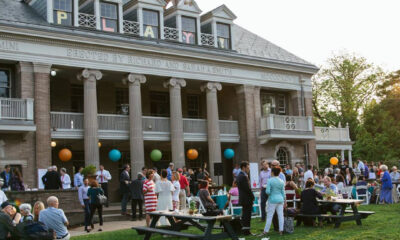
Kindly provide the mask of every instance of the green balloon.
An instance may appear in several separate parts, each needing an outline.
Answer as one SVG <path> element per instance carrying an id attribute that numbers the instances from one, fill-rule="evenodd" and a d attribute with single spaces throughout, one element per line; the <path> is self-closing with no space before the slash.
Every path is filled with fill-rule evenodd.
<path id="1" fill-rule="evenodd" d="M 160 150 L 156 149 L 154 151 L 153 149 L 150 155 L 151 160 L 154 161 L 160 161 L 162 157 L 162 152 Z"/>

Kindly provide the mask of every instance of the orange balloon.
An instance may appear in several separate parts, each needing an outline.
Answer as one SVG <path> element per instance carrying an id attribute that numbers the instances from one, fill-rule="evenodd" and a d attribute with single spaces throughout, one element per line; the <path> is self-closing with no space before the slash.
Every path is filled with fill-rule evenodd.
<path id="1" fill-rule="evenodd" d="M 59 157 L 61 161 L 66 162 L 70 160 L 71 160 L 72 156 L 72 152 L 69 149 L 66 148 L 62 149 L 59 153 Z"/>
<path id="2" fill-rule="evenodd" d="M 338 158 L 334 157 L 330 158 L 330 163 L 333 165 L 337 165 L 339 161 Z"/>
<path id="3" fill-rule="evenodd" d="M 189 149 L 187 153 L 187 155 L 188 159 L 193 160 L 197 159 L 198 155 L 198 151 L 195 149 Z"/>

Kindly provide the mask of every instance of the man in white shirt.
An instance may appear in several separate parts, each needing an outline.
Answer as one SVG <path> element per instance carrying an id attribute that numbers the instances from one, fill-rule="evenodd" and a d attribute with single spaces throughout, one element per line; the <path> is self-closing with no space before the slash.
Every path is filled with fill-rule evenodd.
<path id="1" fill-rule="evenodd" d="M 364 169 L 365 169 L 364 163 L 359 159 L 357 160 L 358 162 L 357 168 L 362 172 L 360 173 L 364 173 Z"/>
<path id="2" fill-rule="evenodd" d="M 304 174 L 304 182 L 308 182 L 306 181 L 311 178 L 312 179 L 314 180 L 313 176 L 313 172 L 312 169 L 313 169 L 312 165 L 308 165 L 308 169 Z"/>
<path id="3" fill-rule="evenodd" d="M 83 180 L 84 178 L 82 174 L 81 173 L 83 169 L 83 167 L 79 167 L 78 171 L 74 176 L 74 187 L 77 188 L 81 187 L 83 184 Z"/>
<path id="4" fill-rule="evenodd" d="M 108 201 L 109 197 L 108 192 L 108 180 L 109 182 L 112 178 L 110 173 L 108 172 L 110 171 L 105 170 L 103 165 L 100 165 L 99 168 L 100 170 L 96 172 L 97 177 L 97 180 L 104 192 L 104 194 L 107 198 L 107 202 L 105 206 L 107 207 L 109 206 Z"/>

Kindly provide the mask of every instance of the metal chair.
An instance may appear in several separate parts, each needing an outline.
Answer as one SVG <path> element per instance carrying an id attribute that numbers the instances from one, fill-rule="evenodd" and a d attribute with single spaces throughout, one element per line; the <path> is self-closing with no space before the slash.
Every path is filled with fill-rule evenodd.
<path id="1" fill-rule="evenodd" d="M 294 190 L 285 190 L 285 195 L 288 196 L 286 195 L 292 195 L 294 196 L 293 199 L 289 200 L 288 201 L 287 197 L 286 198 L 287 200 L 286 201 L 287 203 L 291 203 L 291 202 L 293 203 L 293 207 L 296 208 L 296 191 Z"/>
<path id="2" fill-rule="evenodd" d="M 241 212 L 242 208 L 243 207 L 236 205 L 235 205 L 231 202 L 236 201 L 238 202 L 239 198 L 239 196 L 232 196 L 231 194 L 230 199 L 228 212 L 229 210 L 230 214 L 231 215 L 235 215 L 235 211 L 236 209 L 240 209 Z"/>
<path id="3" fill-rule="evenodd" d="M 364 200 L 367 205 L 369 204 L 369 199 L 370 195 L 368 189 L 368 187 L 363 185 L 359 186 L 356 186 L 356 199 L 359 200 L 361 196 Z M 365 194 L 360 194 L 359 195 L 358 190 L 365 190 Z"/>
<path id="4" fill-rule="evenodd" d="M 260 217 L 261 219 L 261 205 L 260 192 L 255 192 L 253 193 L 255 198 L 255 199 L 253 203 L 253 208 L 256 207 L 257 207 L 258 211 L 258 214 L 256 215 L 251 216 L 254 217 Z"/>

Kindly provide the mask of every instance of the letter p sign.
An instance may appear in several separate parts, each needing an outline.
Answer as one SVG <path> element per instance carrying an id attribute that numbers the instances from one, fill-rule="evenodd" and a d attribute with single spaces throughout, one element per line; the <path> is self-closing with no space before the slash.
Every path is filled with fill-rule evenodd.
<path id="1" fill-rule="evenodd" d="M 64 20 L 67 20 L 68 18 L 68 14 L 66 12 L 62 11 L 57 11 L 57 24 L 62 24 L 63 19 Z"/>

